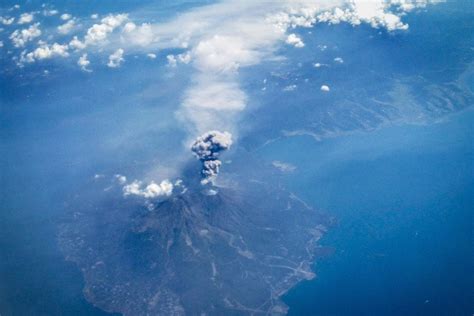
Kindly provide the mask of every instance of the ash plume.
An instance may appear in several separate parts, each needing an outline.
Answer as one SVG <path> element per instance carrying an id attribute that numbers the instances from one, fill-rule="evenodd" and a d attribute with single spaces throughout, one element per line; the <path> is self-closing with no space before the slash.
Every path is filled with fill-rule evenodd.
<path id="1" fill-rule="evenodd" d="M 202 162 L 202 168 L 201 173 L 203 178 L 200 183 L 204 184 L 213 183 L 217 176 L 222 162 L 218 159 L 221 152 L 230 148 L 232 141 L 232 135 L 228 132 L 222 132 L 214 130 L 215 131 L 209 131 L 197 138 L 191 148 L 196 157 Z"/>

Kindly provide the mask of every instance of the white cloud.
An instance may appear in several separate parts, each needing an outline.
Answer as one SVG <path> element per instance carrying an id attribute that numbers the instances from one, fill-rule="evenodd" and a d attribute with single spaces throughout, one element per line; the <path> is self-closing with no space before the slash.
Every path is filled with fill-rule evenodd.
<path id="1" fill-rule="evenodd" d="M 148 52 L 147 57 L 151 59 L 156 59 L 157 55 L 153 53 L 149 53 Z"/>
<path id="2" fill-rule="evenodd" d="M 342 64 L 343 62 L 344 64 L 344 60 L 340 57 L 336 57 L 335 59 L 334 57 L 334 62 Z"/>
<path id="3" fill-rule="evenodd" d="M 123 28 L 123 41 L 128 42 L 134 45 L 142 46 L 144 47 L 150 45 L 154 39 L 154 35 L 150 24 L 144 23 L 142 25 L 138 26 L 132 22 L 127 22 Z"/>
<path id="4" fill-rule="evenodd" d="M 115 177 L 115 179 L 120 183 L 118 184 L 122 184 L 122 185 L 126 183 L 127 179 L 126 176 L 118 174 L 117 174 L 113 176 Z"/>
<path id="5" fill-rule="evenodd" d="M 17 23 L 20 24 L 25 24 L 30 23 L 32 22 L 34 18 L 34 14 L 32 13 L 22 13 L 19 18 Z"/>
<path id="6" fill-rule="evenodd" d="M 85 48 L 86 46 L 86 44 L 78 39 L 77 36 L 74 36 L 72 40 L 70 41 L 69 46 L 74 49 L 79 50 L 81 50 Z"/>
<path id="7" fill-rule="evenodd" d="M 177 60 L 175 56 L 171 54 L 169 55 L 167 55 L 167 57 L 168 65 L 172 67 L 176 67 L 177 65 Z"/>
<path id="8" fill-rule="evenodd" d="M 283 32 L 286 32 L 288 29 L 298 27 L 310 27 L 316 23 L 315 17 L 317 12 L 319 12 L 327 6 L 318 5 L 317 3 L 310 4 L 309 2 L 305 4 L 301 1 L 302 2 L 295 1 L 294 7 L 289 7 L 285 8 L 267 16 L 267 21 L 275 26 Z"/>
<path id="9" fill-rule="evenodd" d="M 0 17 L 0 23 L 2 23 L 4 25 L 11 25 L 14 21 L 15 19 L 12 17 Z"/>
<path id="10" fill-rule="evenodd" d="M 172 67 L 176 67 L 178 63 L 188 64 L 191 60 L 191 55 L 188 51 L 188 53 L 179 54 L 177 55 L 173 55 L 171 54 L 166 56 L 168 63 L 168 65 Z"/>
<path id="11" fill-rule="evenodd" d="M 185 53 L 183 54 L 178 54 L 177 56 L 177 60 L 182 63 L 187 64 L 191 61 L 191 54 L 189 53 Z"/>
<path id="12" fill-rule="evenodd" d="M 294 46 L 298 48 L 301 48 L 305 46 L 303 42 L 300 37 L 299 38 L 296 34 L 292 33 L 293 34 L 289 34 L 286 40 L 286 43 Z"/>
<path id="13" fill-rule="evenodd" d="M 215 35 L 210 38 L 205 39 L 199 42 L 193 52 L 196 60 L 195 63 L 196 68 L 202 71 L 219 73 L 228 72 L 235 72 L 242 66 L 247 66 L 255 64 L 259 60 L 260 52 L 255 48 L 250 46 L 253 45 L 251 37 L 245 39 L 245 34 L 239 35 L 235 34 L 232 36 L 227 36 Z"/>
<path id="14" fill-rule="evenodd" d="M 152 181 L 148 185 L 144 187 L 141 181 L 135 180 L 132 183 L 128 184 L 123 187 L 123 192 L 124 196 L 134 195 L 143 197 L 148 199 L 149 198 L 167 197 L 171 195 L 173 191 L 173 184 L 168 180 L 164 180 L 158 184 Z"/>
<path id="15" fill-rule="evenodd" d="M 322 85 L 320 89 L 321 91 L 325 92 L 329 92 L 330 90 L 329 86 L 327 85 Z"/>
<path id="16" fill-rule="evenodd" d="M 245 109 L 247 99 L 235 82 L 227 82 L 223 81 L 218 83 L 210 82 L 213 84 L 199 84 L 187 91 L 184 103 L 185 108 L 198 108 L 214 110 L 239 111 Z M 202 82 L 207 83 L 206 78 L 201 78 Z"/>
<path id="17" fill-rule="evenodd" d="M 108 34 L 112 33 L 114 30 L 128 19 L 128 14 L 118 14 L 116 15 L 110 15 L 102 19 L 100 24 L 95 24 L 87 30 L 87 34 L 84 38 L 84 43 L 87 45 L 94 45 L 102 43 L 107 39 Z"/>
<path id="18" fill-rule="evenodd" d="M 289 85 L 283 88 L 283 91 L 288 92 L 289 92 L 293 91 L 297 89 L 297 85 L 293 84 L 294 85 Z"/>
<path id="19" fill-rule="evenodd" d="M 311 5 L 308 1 L 305 6 L 298 6 L 298 0 L 292 3 L 295 7 L 268 16 L 267 20 L 274 24 L 281 29 L 285 31 L 290 28 L 301 27 L 310 27 L 316 23 L 330 23 L 335 24 L 345 22 L 355 25 L 363 23 L 367 23 L 374 27 L 380 28 L 385 28 L 389 31 L 400 30 L 406 30 L 409 26 L 401 21 L 400 16 L 416 8 L 424 7 L 430 3 L 440 2 L 440 0 L 347 0 L 345 1 L 328 1 L 327 4 L 331 4 L 331 8 L 322 9 L 315 3 Z"/>
<path id="20" fill-rule="evenodd" d="M 72 15 L 67 13 L 65 13 L 60 16 L 61 20 L 65 20 L 64 21 L 68 20 L 72 18 Z"/>
<path id="21" fill-rule="evenodd" d="M 87 57 L 87 53 L 84 53 L 78 60 L 77 64 L 81 67 L 82 70 L 87 72 L 91 72 L 91 70 L 87 68 L 90 64 L 90 62 Z"/>
<path id="22" fill-rule="evenodd" d="M 4 45 L 3 41 L 0 41 L 0 48 L 4 46 Z"/>
<path id="23" fill-rule="evenodd" d="M 347 4 L 322 13 L 317 16 L 317 22 L 326 22 L 334 24 L 345 22 L 349 23 L 353 25 L 358 25 L 362 23 L 367 23 L 376 28 L 384 28 L 389 31 L 402 30 L 406 30 L 409 26 L 401 21 L 400 17 L 404 12 L 408 12 L 418 7 L 423 7 L 430 3 L 436 1 L 426 0 L 373 0 L 369 1 L 365 0 L 350 0 Z"/>
<path id="24" fill-rule="evenodd" d="M 180 109 L 177 114 L 179 118 L 185 122 L 191 137 L 194 135 L 204 133 L 211 129 L 226 130 L 232 130 L 236 114 L 245 109 L 247 102 L 247 96 L 240 88 L 239 84 L 235 80 L 231 80 L 223 78 L 217 78 L 213 75 L 201 74 L 194 77 L 195 83 L 185 91 L 183 101 Z"/>
<path id="25" fill-rule="evenodd" d="M 59 33 L 62 34 L 68 34 L 75 26 L 75 20 L 72 19 L 57 27 Z"/>
<path id="26" fill-rule="evenodd" d="M 91 17 L 91 19 L 97 19 L 98 18 L 98 14 L 93 14 L 89 17 Z"/>
<path id="27" fill-rule="evenodd" d="M 15 30 L 9 37 L 12 41 L 14 46 L 18 48 L 23 47 L 27 44 L 26 43 L 41 35 L 41 31 L 39 28 L 39 23 L 35 23 L 26 29 L 19 30 Z"/>
<path id="28" fill-rule="evenodd" d="M 114 52 L 114 53 L 109 56 L 109 60 L 107 64 L 108 67 L 115 68 L 120 67 L 122 63 L 124 60 L 123 56 L 124 50 L 120 48 Z"/>
<path id="29" fill-rule="evenodd" d="M 43 13 L 44 16 L 51 16 L 55 15 L 59 13 L 58 10 L 53 9 L 51 10 L 44 10 Z"/>
<path id="30" fill-rule="evenodd" d="M 65 57 L 69 56 L 68 49 L 68 45 L 63 45 L 56 43 L 49 46 L 43 43 L 40 47 L 37 48 L 33 51 L 29 53 L 22 55 L 22 60 L 30 63 L 36 61 L 34 60 L 38 60 L 49 59 L 55 57 Z"/>
<path id="31" fill-rule="evenodd" d="M 296 170 L 296 166 L 293 165 L 289 163 L 287 163 L 280 161 L 273 161 L 272 164 L 273 166 L 283 172 L 292 172 Z"/>
<path id="32" fill-rule="evenodd" d="M 110 34 L 113 30 L 113 28 L 105 24 L 95 24 L 90 28 L 88 29 L 87 34 L 85 37 L 85 42 L 88 44 L 95 44 L 105 40 L 109 32 Z"/>
<path id="33" fill-rule="evenodd" d="M 123 32 L 128 33 L 133 32 L 136 28 L 137 27 L 135 23 L 131 22 L 127 22 L 124 26 L 123 28 Z"/>
<path id="34" fill-rule="evenodd" d="M 128 19 L 128 15 L 126 14 L 117 14 L 115 15 L 109 15 L 105 17 L 101 20 L 101 23 L 106 25 L 110 27 L 115 29 L 116 28 L 122 24 Z"/>

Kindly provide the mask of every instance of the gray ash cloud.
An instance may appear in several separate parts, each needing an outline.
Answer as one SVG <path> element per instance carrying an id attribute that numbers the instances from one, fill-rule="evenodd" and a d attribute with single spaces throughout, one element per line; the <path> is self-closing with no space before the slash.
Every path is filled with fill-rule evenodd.
<path id="1" fill-rule="evenodd" d="M 228 149 L 232 144 L 232 135 L 228 132 L 222 132 L 213 130 L 215 131 L 209 131 L 197 138 L 191 148 L 196 157 L 202 162 L 202 168 L 201 173 L 203 177 L 200 183 L 205 184 L 212 183 L 216 178 L 219 172 L 222 162 L 218 159 L 221 152 Z"/>

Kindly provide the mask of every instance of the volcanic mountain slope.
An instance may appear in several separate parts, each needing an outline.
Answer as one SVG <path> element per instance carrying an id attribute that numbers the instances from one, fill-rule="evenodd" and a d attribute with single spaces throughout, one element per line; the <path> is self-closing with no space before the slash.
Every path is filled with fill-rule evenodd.
<path id="1" fill-rule="evenodd" d="M 290 288 L 303 279 L 310 279 L 314 277 L 311 267 L 318 250 L 317 243 L 330 220 L 309 207 L 292 194 L 257 181 L 248 180 L 227 188 L 221 187 L 217 194 L 210 194 L 198 186 L 147 207 L 138 199 L 122 198 L 119 188 L 110 190 L 97 201 L 92 186 L 89 194 L 79 195 L 71 206 L 74 216 L 60 226 L 59 242 L 68 260 L 75 262 L 83 272 L 86 284 L 84 291 L 86 298 L 95 305 L 107 311 L 118 312 L 127 315 L 168 315 L 197 314 L 217 315 L 266 314 L 285 314 L 287 309 L 280 297 Z"/>

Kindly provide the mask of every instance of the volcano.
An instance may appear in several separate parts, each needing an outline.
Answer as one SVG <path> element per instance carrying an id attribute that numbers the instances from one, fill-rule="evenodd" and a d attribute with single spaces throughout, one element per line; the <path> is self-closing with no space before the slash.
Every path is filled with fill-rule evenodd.
<path id="1" fill-rule="evenodd" d="M 238 178 L 227 181 L 230 185 L 205 189 L 198 183 L 166 199 L 151 202 L 138 198 L 124 198 L 118 186 L 104 192 L 96 182 L 70 203 L 70 217 L 60 225 L 59 242 L 67 259 L 76 263 L 83 273 L 85 281 L 84 293 L 88 301 L 105 311 L 121 313 L 125 315 L 171 315 L 194 314 L 208 315 L 273 314 L 285 314 L 288 308 L 281 300 L 282 295 L 297 283 L 314 277 L 311 267 L 317 255 L 325 249 L 317 246 L 317 242 L 331 223 L 331 219 L 307 205 L 293 194 L 274 184 L 270 185 L 260 180 Z"/>

